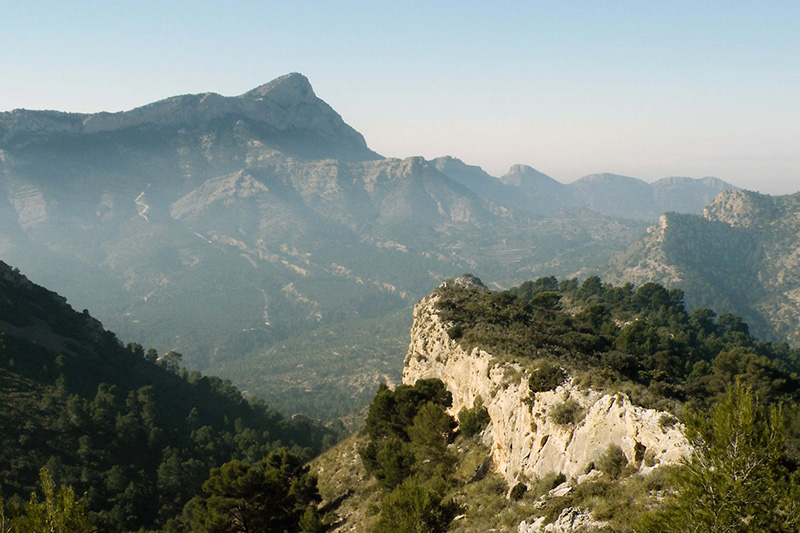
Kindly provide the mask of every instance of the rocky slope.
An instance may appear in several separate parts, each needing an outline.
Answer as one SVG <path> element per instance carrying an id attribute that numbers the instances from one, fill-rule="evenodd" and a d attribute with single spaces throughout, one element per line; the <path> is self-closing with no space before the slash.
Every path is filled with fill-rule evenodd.
<path id="1" fill-rule="evenodd" d="M 530 403 L 526 369 L 514 363 L 496 361 L 491 354 L 477 348 L 468 353 L 451 339 L 435 308 L 436 296 L 432 295 L 419 302 L 415 308 L 410 347 L 404 364 L 403 383 L 413 384 L 417 379 L 440 378 L 453 395 L 452 413 L 456 414 L 464 407 L 471 408 L 479 396 L 490 413 L 491 424 L 486 431 L 490 435 L 493 465 L 511 487 L 520 482 L 528 482 L 555 473 L 562 473 L 570 480 L 586 475 L 595 461 L 612 446 L 619 446 L 629 462 L 644 471 L 659 465 L 675 463 L 688 456 L 689 448 L 678 425 L 664 425 L 665 413 L 636 406 L 623 394 L 609 395 L 577 387 L 568 382 L 552 391 L 536 393 L 535 399 Z M 576 424 L 561 424 L 553 420 L 552 412 L 571 398 L 585 414 Z"/>
<path id="2" fill-rule="evenodd" d="M 668 214 L 663 216 L 659 224 L 649 229 L 646 239 L 612 260 L 610 280 L 637 283 L 653 281 L 685 290 L 689 307 L 708 307 L 742 316 L 757 336 L 771 340 L 787 340 L 796 347 L 800 341 L 800 279 L 798 275 L 800 242 L 797 237 L 800 226 L 800 195 L 769 196 L 743 190 L 730 190 L 720 195 L 698 216 Z"/>

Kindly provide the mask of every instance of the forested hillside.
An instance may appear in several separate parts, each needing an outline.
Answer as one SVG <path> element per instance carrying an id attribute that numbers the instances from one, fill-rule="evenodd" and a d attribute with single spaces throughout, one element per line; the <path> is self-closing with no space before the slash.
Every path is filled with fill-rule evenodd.
<path id="1" fill-rule="evenodd" d="M 614 258 L 609 269 L 609 279 L 640 284 L 650 281 L 684 289 L 689 308 L 708 307 L 742 316 L 759 338 L 788 342 L 796 347 L 800 341 L 800 278 L 798 274 L 798 225 L 800 221 L 800 195 L 770 196 L 747 191 L 736 190 L 723 193 L 709 204 L 702 215 L 665 214 L 658 225 L 649 229 L 646 238 Z"/>
<path id="2" fill-rule="evenodd" d="M 498 357 L 534 364 L 531 387 L 536 390 L 535 379 L 558 379 L 558 373 L 551 370 L 556 366 L 566 369 L 588 387 L 622 389 L 643 405 L 667 407 L 688 402 L 707 407 L 737 375 L 767 399 L 793 401 L 799 400 L 800 384 L 796 375 L 800 367 L 800 350 L 791 348 L 785 343 L 762 342 L 751 335 L 748 326 L 740 317 L 703 308 L 687 312 L 682 291 L 649 282 L 637 288 L 632 285 L 612 286 L 593 276 L 580 283 L 575 278 L 559 282 L 554 276 L 526 282 L 508 291 L 494 293 L 487 290 L 448 287 L 440 288 L 439 309 L 453 339 L 467 347 L 478 346 Z"/>
<path id="3" fill-rule="evenodd" d="M 237 459 L 251 464 L 284 446 L 296 455 L 306 460 L 334 441 L 336 433 L 304 418 L 288 420 L 259 400 L 247 400 L 230 382 L 180 368 L 181 354 L 172 352 L 160 355 L 137 344 L 123 345 L 87 312 L 77 313 L 60 296 L 34 284 L 4 263 L 0 263 L 0 485 L 5 500 L 26 499 L 33 490 L 44 466 L 58 482 L 72 486 L 76 494 L 86 493 L 93 523 L 102 531 L 131 531 L 161 527 L 180 514 L 188 500 L 200 494 L 211 469 Z"/>
<path id="4" fill-rule="evenodd" d="M 800 490 L 800 438 L 796 405 L 800 395 L 800 351 L 754 338 L 740 317 L 703 308 L 687 313 L 681 291 L 654 284 L 613 286 L 593 276 L 584 281 L 541 278 L 501 292 L 491 292 L 472 276 L 447 281 L 417 306 L 403 384 L 393 390 L 381 386 L 371 404 L 364 432 L 313 461 L 327 506 L 342 514 L 335 531 L 522 531 L 661 532 L 706 531 L 795 531 L 798 525 L 796 500 Z M 666 459 L 664 444 L 685 447 L 683 459 Z M 555 456 L 541 469 L 540 458 L 560 448 L 573 459 Z M 574 461 L 580 455 L 587 462 L 576 471 Z"/>

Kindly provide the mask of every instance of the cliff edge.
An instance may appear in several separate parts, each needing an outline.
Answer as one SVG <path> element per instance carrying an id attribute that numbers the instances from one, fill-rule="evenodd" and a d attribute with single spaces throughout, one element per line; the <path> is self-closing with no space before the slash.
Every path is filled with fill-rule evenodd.
<path id="1" fill-rule="evenodd" d="M 511 487 L 555 473 L 572 480 L 591 473 L 597 460 L 612 447 L 619 446 L 630 465 L 645 473 L 663 464 L 677 463 L 690 454 L 690 448 L 674 418 L 664 412 L 633 405 L 623 392 L 612 395 L 576 386 L 571 378 L 550 392 L 538 392 L 531 398 L 528 385 L 529 371 L 520 364 L 500 361 L 479 347 L 467 352 L 450 337 L 436 309 L 437 296 L 435 292 L 419 302 L 414 309 L 410 344 L 403 369 L 403 383 L 414 384 L 418 379 L 439 378 L 453 395 L 452 415 L 472 406 L 479 396 L 488 411 L 491 421 L 484 436 L 490 442 L 493 465 Z M 579 415 L 567 424 L 554 414 L 568 405 Z"/>

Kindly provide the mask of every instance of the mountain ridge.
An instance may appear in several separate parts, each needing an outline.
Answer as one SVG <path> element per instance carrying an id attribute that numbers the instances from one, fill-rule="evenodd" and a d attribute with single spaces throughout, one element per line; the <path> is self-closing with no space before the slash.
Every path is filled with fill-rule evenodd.
<path id="1" fill-rule="evenodd" d="M 736 187 L 718 178 L 667 177 L 649 183 L 637 178 L 608 173 L 590 174 L 569 183 L 563 183 L 527 165 L 521 164 L 513 165 L 506 174 L 498 178 L 490 175 L 478 167 L 469 165 L 451 156 L 433 160 L 440 171 L 493 201 L 530 212 L 550 214 L 566 209 L 579 208 L 589 209 L 606 216 L 656 220 L 663 212 L 699 213 L 719 192 Z"/>
<path id="2" fill-rule="evenodd" d="M 191 94 L 170 97 L 126 111 L 90 113 L 67 113 L 52 111 L 17 110 L 0 113 L 0 138 L 2 144 L 19 145 L 41 141 L 42 137 L 49 134 L 74 136 L 115 132 L 144 126 L 169 128 L 188 127 L 204 127 L 213 122 L 238 117 L 266 128 L 267 137 L 276 133 L 325 139 L 341 146 L 340 150 L 314 155 L 349 160 L 370 160 L 382 157 L 369 149 L 362 135 L 343 121 L 342 117 L 327 104 L 316 96 L 308 80 L 301 74 L 293 73 L 279 78 L 238 96 L 226 97 L 215 93 Z"/>
<path id="3" fill-rule="evenodd" d="M 306 77 L 293 73 L 231 98 L 211 93 L 173 97 L 126 112 L 91 115 L 27 111 L 0 113 L 0 256 L 97 314 L 118 336 L 140 340 L 163 350 L 180 350 L 192 367 L 224 372 L 255 394 L 274 394 L 271 386 L 309 392 L 315 406 L 332 393 L 362 398 L 381 376 L 400 379 L 390 363 L 401 356 L 382 347 L 398 345 L 400 337 L 370 345 L 355 330 L 358 320 L 378 321 L 386 331 L 396 332 L 404 322 L 396 314 L 442 280 L 465 271 L 481 271 L 492 287 L 503 288 L 538 275 L 592 273 L 614 253 L 627 247 L 647 225 L 647 219 L 611 217 L 579 205 L 562 206 L 546 194 L 528 194 L 454 158 L 384 158 L 368 149 L 363 138 L 315 94 Z M 324 327 L 335 328 L 334 338 L 361 340 L 329 349 L 362 362 L 338 377 L 324 370 L 317 387 L 308 383 L 308 373 L 286 364 L 276 350 L 288 342 L 289 352 L 309 345 L 307 335 L 326 335 Z M 297 407 L 286 402 L 279 407 L 292 413 Z M 317 416 L 338 416 L 344 413 L 316 412 Z M 567 187 L 546 179 L 555 189 Z"/>
<path id="4" fill-rule="evenodd" d="M 800 265 L 796 259 L 800 251 L 797 241 L 797 229 L 800 218 L 800 193 L 781 196 L 771 196 L 743 190 L 730 190 L 721 194 L 706 207 L 702 215 L 665 214 L 658 225 L 649 228 L 647 238 L 612 259 L 608 272 L 611 280 L 638 283 L 656 281 L 672 287 L 681 286 L 686 290 L 688 304 L 692 307 L 711 307 L 741 315 L 761 337 L 771 340 L 786 340 L 796 346 L 800 341 L 800 329 L 796 328 L 800 317 L 800 278 L 796 273 Z"/>

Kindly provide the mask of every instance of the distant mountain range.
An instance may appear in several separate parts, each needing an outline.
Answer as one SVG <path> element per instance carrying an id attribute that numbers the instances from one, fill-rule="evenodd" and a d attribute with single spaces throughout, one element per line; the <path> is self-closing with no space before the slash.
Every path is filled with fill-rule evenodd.
<path id="1" fill-rule="evenodd" d="M 664 178 L 651 184 L 635 178 L 606 173 L 589 175 L 569 184 L 563 184 L 529 166 L 523 165 L 513 165 L 508 173 L 498 179 L 494 178 L 478 167 L 468 165 L 453 157 L 441 157 L 432 162 L 444 174 L 489 199 L 508 206 L 540 213 L 553 213 L 568 208 L 587 208 L 607 216 L 624 218 L 653 219 L 665 212 L 699 213 L 719 192 L 737 188 L 717 178 L 708 177 L 700 179 L 681 177 Z"/>
<path id="2" fill-rule="evenodd" d="M 304 410 L 319 416 L 338 416 L 369 399 L 378 380 L 398 380 L 408 319 L 404 311 L 444 278 L 473 270 L 495 287 L 505 287 L 540 275 L 594 273 L 615 253 L 627 248 L 664 209 L 696 213 L 716 194 L 732 186 L 716 179 L 669 178 L 651 185 L 633 178 L 597 174 L 566 186 L 526 166 L 516 166 L 500 180 L 455 158 L 384 158 L 369 149 L 363 137 L 316 95 L 304 75 L 289 74 L 237 97 L 208 94 L 176 96 L 126 112 L 89 114 L 18 110 L 0 114 L 0 258 L 24 270 L 31 278 L 67 296 L 73 305 L 88 308 L 123 338 L 182 352 L 188 365 L 229 377 L 252 393 L 266 395 L 285 411 Z M 364 339 L 364 325 L 383 334 Z"/>

